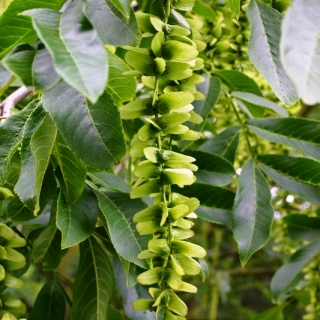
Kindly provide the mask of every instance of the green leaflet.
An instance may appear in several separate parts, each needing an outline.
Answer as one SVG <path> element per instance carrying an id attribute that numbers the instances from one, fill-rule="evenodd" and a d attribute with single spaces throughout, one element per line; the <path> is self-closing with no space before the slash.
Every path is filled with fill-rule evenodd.
<path id="1" fill-rule="evenodd" d="M 229 0 L 229 5 L 230 9 L 236 16 L 238 18 L 240 14 L 240 0 Z"/>
<path id="2" fill-rule="evenodd" d="M 284 117 L 288 117 L 288 113 L 285 109 L 274 103 L 266 99 L 249 92 L 239 92 L 235 91 L 231 93 L 232 96 L 240 99 L 241 100 L 263 107 L 276 113 Z"/>
<path id="3" fill-rule="evenodd" d="M 283 310 L 286 306 L 286 304 L 281 304 L 283 305 L 276 306 L 267 310 L 263 312 L 258 314 L 254 319 L 255 320 L 284 320 Z"/>
<path id="4" fill-rule="evenodd" d="M 46 8 L 54 10 L 59 10 L 65 1 L 61 0 L 44 1 L 32 0 L 24 1 L 26 0 L 13 0 L 10 4 L 6 10 L 0 17 L 0 36 L 1 40 L 0 49 L 0 60 L 14 47 L 19 43 L 26 42 L 32 45 L 37 39 L 37 35 L 32 27 L 32 23 L 29 18 L 22 16 L 21 13 L 27 10 L 38 8 Z M 14 28 L 14 34 L 12 31 Z"/>
<path id="5" fill-rule="evenodd" d="M 61 244 L 62 248 L 65 248 L 73 246 L 81 242 L 89 237 L 94 231 L 97 219 L 98 212 L 98 208 L 97 201 L 93 193 L 86 187 L 78 200 L 73 204 L 69 205 L 64 198 L 64 196 L 60 193 L 58 200 L 57 209 L 57 219 L 56 223 L 58 228 L 62 231 L 62 240 Z"/>
<path id="6" fill-rule="evenodd" d="M 126 314 L 130 320 L 154 320 L 155 316 L 154 312 L 146 311 L 138 311 L 133 309 L 132 304 L 134 300 L 141 299 L 147 299 L 151 297 L 147 290 L 142 286 L 138 284 L 129 288 L 126 283 L 126 274 L 124 268 L 119 259 L 114 257 L 113 267 L 115 279 L 118 287 L 123 298 L 124 305 L 124 309 Z"/>
<path id="7" fill-rule="evenodd" d="M 198 170 L 194 173 L 197 179 L 197 182 L 217 186 L 223 186 L 232 182 L 234 173 L 234 169 L 231 163 L 220 156 L 215 154 L 201 151 L 188 151 L 184 153 L 197 159 L 195 163 L 198 167 Z"/>
<path id="8" fill-rule="evenodd" d="M 252 254 L 265 245 L 268 239 L 273 219 L 274 211 L 270 203 L 271 197 L 269 187 L 266 180 L 260 170 L 256 166 L 252 160 L 249 160 L 244 166 L 240 175 L 238 183 L 238 187 L 233 210 L 233 227 L 234 237 L 238 244 L 239 248 L 240 258 L 242 266 L 246 264 Z"/>
<path id="9" fill-rule="evenodd" d="M 0 125 L 0 181 L 0 185 L 4 184 L 9 175 L 10 169 L 10 163 L 11 159 L 20 143 L 22 138 L 22 133 L 24 129 L 25 123 L 28 118 L 32 112 L 34 108 L 38 105 L 39 101 L 33 101 L 24 109 L 18 113 L 8 118 L 4 123 Z"/>
<path id="10" fill-rule="evenodd" d="M 92 319 L 93 315 L 95 320 L 103 320 L 107 319 L 108 305 L 109 300 L 114 288 L 114 280 L 112 266 L 105 248 L 100 240 L 92 236 L 80 244 L 80 258 L 79 265 L 74 284 L 73 291 L 73 305 L 71 315 L 71 320 L 85 320 Z"/>
<path id="11" fill-rule="evenodd" d="M 64 294 L 60 288 L 59 284 L 55 281 L 51 280 L 46 283 L 42 288 L 36 299 L 33 309 L 28 319 L 31 320 L 49 320 L 47 319 L 53 320 L 64 319 L 66 312 L 66 303 Z"/>
<path id="12" fill-rule="evenodd" d="M 56 215 L 54 214 L 51 218 L 49 223 L 43 230 L 37 238 L 34 243 L 32 249 L 32 254 L 33 262 L 38 263 L 42 262 L 44 270 L 48 271 L 53 270 L 58 267 L 61 259 L 61 232 L 57 229 L 56 222 Z"/>
<path id="13" fill-rule="evenodd" d="M 2 63 L 0 61 L 0 88 L 1 88 L 5 87 L 8 82 L 9 82 L 12 77 L 12 75 L 9 71 L 5 69 Z M 0 96 L 3 94 L 2 90 L 0 90 Z"/>
<path id="14" fill-rule="evenodd" d="M 308 244 L 304 246 L 295 252 L 291 257 L 288 262 L 281 267 L 275 274 L 272 279 L 271 284 L 271 290 L 275 301 L 280 302 L 285 298 L 285 294 L 294 289 L 298 283 L 297 278 L 302 269 L 315 255 L 319 253 L 320 244 L 320 240 L 319 238 Z"/>
<path id="15" fill-rule="evenodd" d="M 110 94 L 117 105 L 120 106 L 122 102 L 130 100 L 135 93 L 136 88 L 136 84 L 134 76 L 122 74 L 125 72 L 131 70 L 124 61 L 114 54 L 108 51 L 109 69 L 109 73 L 107 85 L 107 92 Z"/>
<path id="16" fill-rule="evenodd" d="M 132 219 L 135 214 L 145 208 L 147 206 L 139 199 L 130 199 L 129 195 L 124 193 L 105 192 L 95 191 L 95 193 L 99 201 L 99 206 L 103 214 L 106 219 L 111 239 L 119 255 L 125 259 L 141 267 L 146 268 L 147 264 L 145 260 L 141 260 L 137 258 L 138 254 L 142 251 L 146 249 L 149 238 L 145 236 L 140 236 L 136 230 L 135 224 Z"/>
<path id="17" fill-rule="evenodd" d="M 44 106 L 51 116 L 58 128 L 64 139 L 72 151 L 82 159 L 88 165 L 96 168 L 108 170 L 112 169 L 122 158 L 125 154 L 126 150 L 119 112 L 110 95 L 105 91 L 96 104 L 92 104 L 83 96 L 64 82 L 60 82 L 50 90 L 44 93 L 42 97 Z"/>
<path id="18" fill-rule="evenodd" d="M 251 33 L 249 43 L 249 55 L 252 62 L 255 66 L 264 76 L 271 86 L 274 92 L 280 100 L 284 102 L 285 105 L 290 106 L 294 104 L 299 98 L 294 85 L 286 73 L 280 60 L 280 40 L 282 16 L 278 11 L 255 0 L 251 0 L 247 10 L 247 12 L 251 25 Z"/>
<path id="19" fill-rule="evenodd" d="M 289 236 L 296 241 L 304 240 L 305 241 L 311 241 L 315 239 L 320 237 L 320 217 L 310 217 L 304 214 L 298 214 L 291 214 L 283 218 L 283 222 L 287 224 L 287 228 Z"/>
<path id="20" fill-rule="evenodd" d="M 52 58 L 49 52 L 46 48 L 36 49 L 31 46 L 27 44 L 20 44 L 13 49 L 2 61 L 5 67 L 10 71 L 25 85 L 32 88 L 39 90 L 47 89 L 53 86 L 57 82 L 59 81 L 60 77 L 56 72 L 53 66 Z"/>
<path id="21" fill-rule="evenodd" d="M 86 167 L 81 161 L 69 148 L 60 134 L 58 134 L 55 144 L 54 150 L 54 154 L 57 160 L 59 167 L 59 171 L 56 169 L 56 174 L 60 173 L 59 174 L 58 178 L 61 177 L 60 182 L 60 186 L 66 200 L 68 204 L 72 204 L 76 202 L 81 195 L 83 191 L 85 185 L 86 173 Z"/>
<path id="22" fill-rule="evenodd" d="M 243 73 L 239 71 L 235 70 L 220 70 L 214 72 L 228 87 L 230 91 L 235 91 L 248 92 L 262 97 L 262 93 L 259 87 L 254 80 L 249 77 Z M 264 109 L 258 106 L 246 101 L 247 102 L 238 101 L 238 105 L 242 108 L 244 112 L 249 113 L 249 117 L 262 117 L 265 113 Z"/>
<path id="23" fill-rule="evenodd" d="M 48 114 L 43 110 L 42 105 L 38 105 L 27 121 L 23 135 L 21 150 L 21 173 L 18 181 L 15 187 L 15 191 L 26 206 L 36 214 L 40 209 L 39 201 L 40 199 L 40 193 L 44 177 L 50 158 L 57 131 L 56 127 Z"/>
<path id="24" fill-rule="evenodd" d="M 218 77 L 212 76 L 214 77 L 206 78 L 206 81 L 198 85 L 198 90 L 203 93 L 206 97 L 205 101 L 199 100 L 193 101 L 194 111 L 203 118 L 203 122 L 199 124 L 192 124 L 194 123 L 188 125 L 189 128 L 195 131 L 202 131 L 204 127 L 205 122 L 211 111 L 217 102 L 220 96 L 221 90 L 221 82 Z M 186 149 L 186 148 L 193 143 L 188 141 L 186 142 L 181 142 L 180 145 L 182 149 Z"/>
<path id="25" fill-rule="evenodd" d="M 107 66 L 107 56 L 106 51 L 97 33 L 83 13 L 83 8 L 84 2 L 80 0 L 72 2 L 64 13 L 60 13 L 52 10 L 44 9 L 37 9 L 29 10 L 24 13 L 32 18 L 33 25 L 43 43 L 44 43 L 52 56 L 54 66 L 59 75 L 68 83 L 84 95 L 93 102 L 96 102 L 104 90 L 107 79 L 108 71 Z M 94 59 L 91 58 L 94 54 Z"/>
<path id="26" fill-rule="evenodd" d="M 124 17 L 125 17 L 127 21 L 127 23 L 130 16 L 131 10 L 130 4 L 130 0 L 110 0 L 114 7 L 118 9 L 118 11 L 120 11 L 123 16 Z"/>
<path id="27" fill-rule="evenodd" d="M 266 155 L 258 157 L 259 165 L 264 172 L 266 174 L 278 184 L 285 189 L 300 196 L 313 204 L 320 204 L 320 187 L 319 170 L 320 164 L 310 159 L 302 158 L 295 158 L 276 155 Z M 275 161 L 283 161 L 283 163 L 278 163 Z"/>
<path id="28" fill-rule="evenodd" d="M 86 15 L 94 26 L 103 42 L 110 45 L 119 46 L 132 45 L 137 44 L 140 39 L 140 35 L 138 27 L 135 16 L 132 10 L 130 8 L 130 16 L 128 21 L 117 8 L 113 5 L 111 0 L 88 0 L 85 10 Z M 124 0 L 120 0 L 123 2 Z"/>
<path id="29" fill-rule="evenodd" d="M 217 17 L 215 13 L 212 8 L 208 5 L 204 3 L 200 0 L 196 0 L 195 4 L 192 11 L 198 14 L 206 19 L 211 22 L 216 23 L 217 21 Z"/>
<path id="30" fill-rule="evenodd" d="M 281 56 L 284 67 L 291 79 L 295 84 L 298 92 L 300 96 L 309 106 L 320 102 L 320 96 L 319 87 L 320 75 L 318 69 L 320 58 L 320 44 L 319 40 L 320 18 L 320 9 L 317 1 L 311 1 L 295 0 L 292 4 L 286 14 L 282 26 L 282 34 L 280 46 Z M 307 34 L 302 30 L 308 30 Z"/>
<path id="31" fill-rule="evenodd" d="M 199 150 L 220 155 L 227 159 L 230 163 L 234 163 L 235 157 L 239 142 L 239 135 L 240 127 L 237 126 L 233 126 L 226 129 L 218 135 L 208 140 L 200 146 Z"/>
<path id="32" fill-rule="evenodd" d="M 290 177 L 294 180 L 315 186 L 320 186 L 320 163 L 315 161 L 311 159 L 305 158 L 291 157 L 272 154 L 273 155 L 264 155 L 258 156 L 257 160 L 261 163 L 286 176 Z"/>
<path id="33" fill-rule="evenodd" d="M 97 184 L 101 185 L 101 186 L 109 191 L 112 191 L 129 193 L 131 189 L 130 188 L 120 177 L 110 173 L 106 172 L 99 172 L 95 173 L 88 173 L 88 176 Z"/>
<path id="34" fill-rule="evenodd" d="M 315 158 L 316 159 L 320 159 L 320 121 L 297 118 L 266 118 L 264 119 L 251 119 L 246 121 L 246 125 L 250 128 L 251 131 L 270 141 L 285 144 L 298 149 Z"/>
<path id="35" fill-rule="evenodd" d="M 203 219 L 212 223 L 214 223 L 231 226 L 232 224 L 232 214 L 231 210 L 215 208 L 212 208 L 204 206 L 199 206 L 195 211 L 198 217 L 202 218 Z"/>

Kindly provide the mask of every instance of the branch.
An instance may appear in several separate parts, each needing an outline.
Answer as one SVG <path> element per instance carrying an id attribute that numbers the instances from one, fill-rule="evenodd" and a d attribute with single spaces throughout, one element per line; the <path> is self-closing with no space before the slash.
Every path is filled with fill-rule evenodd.
<path id="1" fill-rule="evenodd" d="M 19 102 L 29 94 L 30 94 L 31 90 L 29 90 L 26 86 L 22 86 L 11 94 L 3 101 L 0 104 L 0 115 L 5 118 L 9 117 L 10 115 L 10 109 L 15 107 L 15 105 Z"/>

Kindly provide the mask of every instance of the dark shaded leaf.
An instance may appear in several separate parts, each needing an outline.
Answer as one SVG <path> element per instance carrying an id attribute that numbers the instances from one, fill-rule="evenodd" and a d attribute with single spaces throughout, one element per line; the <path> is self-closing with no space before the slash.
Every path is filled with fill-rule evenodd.
<path id="1" fill-rule="evenodd" d="M 272 279 L 271 284 L 271 290 L 275 301 L 280 302 L 285 295 L 285 294 L 294 289 L 297 284 L 296 279 L 302 269 L 315 255 L 319 253 L 320 249 L 320 239 L 316 239 L 316 240 L 301 248 L 296 251 L 291 257 L 288 262 L 281 267 L 275 274 Z"/>
<path id="2" fill-rule="evenodd" d="M 199 183 L 203 183 L 216 186 L 223 186 L 232 182 L 234 173 L 234 169 L 231 163 L 222 157 L 218 155 L 201 151 L 188 151 L 184 153 L 197 159 L 195 163 L 198 167 L 198 170 L 194 173 Z"/>
<path id="3" fill-rule="evenodd" d="M 57 137 L 54 150 L 54 154 L 56 158 L 59 165 L 59 173 L 61 174 L 60 185 L 65 198 L 68 204 L 72 204 L 76 202 L 81 195 L 83 191 L 85 185 L 86 173 L 86 167 L 81 161 L 69 148 L 65 142 L 60 134 L 58 134 Z"/>
<path id="4" fill-rule="evenodd" d="M 310 217 L 304 214 L 291 214 L 284 217 L 283 222 L 287 224 L 288 233 L 290 237 L 296 241 L 303 240 L 310 241 L 320 237 L 320 218 L 316 217 Z"/>
<path id="5" fill-rule="evenodd" d="M 129 101 L 135 93 L 136 87 L 136 82 L 134 76 L 128 75 L 124 75 L 123 73 L 131 70 L 124 61 L 114 54 L 110 52 L 108 53 L 109 61 L 109 74 L 107 86 L 107 91 L 112 97 L 115 102 L 118 106 L 125 101 Z"/>
<path id="6" fill-rule="evenodd" d="M 122 158 L 125 154 L 126 148 L 124 140 L 119 112 L 110 95 L 106 92 L 101 96 L 96 104 L 92 104 L 74 89 L 63 82 L 60 82 L 50 90 L 44 93 L 42 97 L 44 106 L 51 116 L 69 147 L 74 152 L 88 165 L 96 168 L 108 170 L 112 169 Z"/>
<path id="7" fill-rule="evenodd" d="M 294 104 L 299 98 L 294 85 L 286 73 L 282 65 L 280 58 L 280 41 L 282 16 L 278 11 L 256 0 L 251 0 L 248 7 L 247 12 L 251 26 L 251 33 L 249 41 L 249 55 L 252 62 L 255 66 L 263 75 L 269 83 L 277 97 L 287 105 L 290 106 Z"/>
<path id="8" fill-rule="evenodd" d="M 30 115 L 37 106 L 39 101 L 33 101 L 24 109 L 18 113 L 14 115 L 9 117 L 4 123 L 0 125 L 0 185 L 3 185 L 8 177 L 10 170 L 10 162 L 20 143 L 22 138 L 22 134 L 24 129 L 25 123 Z"/>
<path id="9" fill-rule="evenodd" d="M 42 288 L 38 295 L 31 313 L 28 319 L 31 320 L 59 320 L 64 319 L 66 312 L 66 303 L 64 294 L 61 290 L 57 282 L 55 281 L 48 281 Z"/>
<path id="10" fill-rule="evenodd" d="M 47 89 L 53 86 L 57 82 L 59 81 L 60 77 L 56 72 L 53 66 L 52 59 L 50 54 L 46 48 L 36 49 L 31 46 L 27 44 L 20 44 L 11 51 L 2 61 L 6 68 L 12 72 L 23 84 L 36 90 Z"/>
<path id="11" fill-rule="evenodd" d="M 320 181 L 319 173 L 320 163 L 310 159 L 304 158 L 295 158 L 277 155 L 263 155 L 258 157 L 259 165 L 264 172 L 279 185 L 290 192 L 298 195 L 310 202 L 316 204 L 320 204 Z"/>
<path id="12" fill-rule="evenodd" d="M 195 210 L 196 215 L 201 218 L 212 223 L 214 223 L 231 226 L 232 224 L 232 213 L 230 210 L 224 209 L 220 209 L 216 208 L 214 209 L 209 207 L 201 206 Z"/>
<path id="13" fill-rule="evenodd" d="M 62 234 L 62 248 L 65 248 L 73 246 L 81 242 L 89 237 L 94 231 L 98 213 L 98 207 L 96 198 L 89 188 L 85 188 L 81 196 L 74 204 L 70 205 L 68 204 L 61 193 L 60 194 L 58 199 L 57 212 L 57 227 L 61 230 Z"/>
<path id="14" fill-rule="evenodd" d="M 315 158 L 316 159 L 320 159 L 320 121 L 297 118 L 266 118 L 264 119 L 251 119 L 246 121 L 246 125 L 250 128 L 251 131 L 270 141 L 285 144 L 298 149 Z"/>
<path id="15" fill-rule="evenodd" d="M 114 288 L 114 280 L 112 266 L 108 256 L 108 253 L 100 240 L 94 237 L 91 237 L 80 244 L 80 258 L 79 265 L 74 284 L 73 291 L 73 305 L 71 315 L 71 320 L 85 320 L 92 319 L 93 315 L 95 320 L 103 320 L 107 319 L 108 308 L 109 300 Z"/>
<path id="16" fill-rule="evenodd" d="M 150 299 L 151 297 L 146 289 L 142 286 L 138 284 L 132 287 L 128 287 L 126 283 L 126 274 L 122 264 L 118 258 L 114 258 L 113 266 L 115 279 L 118 287 L 123 298 L 124 305 L 124 309 L 126 314 L 130 320 L 155 320 L 155 313 L 148 311 L 138 311 L 133 309 L 132 305 L 133 301 L 140 299 Z"/>
<path id="17" fill-rule="evenodd" d="M 237 149 L 239 142 L 239 137 L 240 127 L 236 126 L 233 126 L 228 128 L 222 132 L 218 135 L 208 140 L 200 146 L 199 150 L 220 155 L 222 156 L 230 162 L 234 164 Z"/>
<path id="18" fill-rule="evenodd" d="M 40 210 L 40 206 L 39 202 L 40 198 L 40 193 L 44 177 L 49 161 L 56 135 L 57 129 L 50 117 L 43 109 L 40 104 L 34 111 L 29 118 L 24 129 L 21 150 L 21 173 L 18 181 L 15 187 L 15 191 L 26 206 L 36 214 Z"/>
<path id="19" fill-rule="evenodd" d="M 271 196 L 268 184 L 262 173 L 252 160 L 249 160 L 244 166 L 240 175 L 238 183 L 238 187 L 233 212 L 233 225 L 234 237 L 238 244 L 239 248 L 240 258 L 242 266 L 246 264 L 252 254 L 265 245 L 268 240 L 272 223 L 273 221 L 274 211 L 270 203 Z"/>
<path id="20" fill-rule="evenodd" d="M 138 212 L 146 208 L 146 204 L 139 199 L 131 199 L 129 194 L 114 192 L 107 192 L 103 193 L 99 191 L 95 191 L 99 201 L 99 206 L 107 222 L 111 239 L 118 254 L 125 259 L 141 267 L 146 268 L 147 264 L 145 260 L 141 260 L 137 258 L 138 254 L 142 251 L 146 249 L 149 238 L 145 236 L 140 236 L 136 230 L 135 224 L 133 221 L 133 216 Z"/>
<path id="21" fill-rule="evenodd" d="M 94 26 L 103 42 L 112 45 L 117 46 L 132 45 L 137 44 L 140 38 L 140 35 L 138 27 L 135 16 L 131 9 L 129 20 L 128 22 L 118 9 L 113 5 L 111 0 L 88 0 L 86 8 L 86 14 L 91 22 Z"/>
<path id="22" fill-rule="evenodd" d="M 104 90 L 107 79 L 108 71 L 107 56 L 106 51 L 94 28 L 83 14 L 83 10 L 84 0 L 79 0 L 71 3 L 71 4 L 64 13 L 46 9 L 37 9 L 29 10 L 24 13 L 32 18 L 33 25 L 43 43 L 44 43 L 51 54 L 53 59 L 53 63 L 57 72 L 65 81 L 95 103 Z"/>

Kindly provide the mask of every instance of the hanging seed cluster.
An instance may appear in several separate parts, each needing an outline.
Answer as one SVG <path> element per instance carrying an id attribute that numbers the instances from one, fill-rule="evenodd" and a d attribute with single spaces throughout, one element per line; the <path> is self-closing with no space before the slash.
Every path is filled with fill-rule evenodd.
<path id="1" fill-rule="evenodd" d="M 184 122 L 200 123 L 203 119 L 193 111 L 192 101 L 204 98 L 197 90 L 195 85 L 204 81 L 203 77 L 193 72 L 203 67 L 203 60 L 198 57 L 198 52 L 205 48 L 198 30 L 202 25 L 192 20 L 188 20 L 191 30 L 169 23 L 170 6 L 182 10 L 191 10 L 194 1 L 169 1 L 164 9 L 165 19 L 145 13 L 137 13 L 138 24 L 144 36 L 150 39 L 150 48 L 125 47 L 128 51 L 125 56 L 126 62 L 134 69 L 134 73 L 141 76 L 142 83 L 151 90 L 149 97 L 135 100 L 120 108 L 121 119 L 133 119 L 144 116 L 145 123 L 131 141 L 130 157 L 143 158 L 134 171 L 137 180 L 130 195 L 133 199 L 149 195 L 154 197 L 154 204 L 146 209 L 135 214 L 134 219 L 139 235 L 152 235 L 152 239 L 148 241 L 148 249 L 139 254 L 139 259 L 147 259 L 150 269 L 140 274 L 137 279 L 138 283 L 149 286 L 150 299 L 134 301 L 134 308 L 138 310 L 154 310 L 165 319 L 183 319 L 187 312 L 187 307 L 175 292 L 181 291 L 195 293 L 198 288 L 182 280 L 184 275 L 195 275 L 200 273 L 201 267 L 196 258 L 202 258 L 207 254 L 203 248 L 188 241 L 195 234 L 191 229 L 194 224 L 191 220 L 196 217 L 194 211 L 199 205 L 197 198 L 189 198 L 170 190 L 172 185 L 184 186 L 192 184 L 195 180 L 193 172 L 198 169 L 194 162 L 195 158 L 172 151 L 172 146 L 183 140 L 197 140 L 202 134 L 188 129 Z"/>
<path id="2" fill-rule="evenodd" d="M 1 223 L 0 226 L 0 291 L 2 291 L 6 288 L 20 288 L 23 286 L 23 282 L 12 274 L 13 271 L 23 268 L 26 264 L 26 260 L 24 256 L 15 249 L 16 248 L 24 247 L 26 243 L 25 239 L 18 236 L 7 226 Z M 26 306 L 18 299 L 8 294 L 2 293 L 0 295 L 0 320 L 17 320 L 17 318 L 26 312 Z"/>

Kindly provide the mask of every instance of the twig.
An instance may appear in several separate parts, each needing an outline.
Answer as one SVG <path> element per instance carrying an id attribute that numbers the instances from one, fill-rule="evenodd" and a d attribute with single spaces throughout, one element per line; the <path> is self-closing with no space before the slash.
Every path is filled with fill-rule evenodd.
<path id="1" fill-rule="evenodd" d="M 0 103 L 0 116 L 6 118 L 10 116 L 10 109 L 15 107 L 15 105 L 29 94 L 30 94 L 31 90 L 29 90 L 26 86 L 22 86 L 11 94 L 4 100 Z"/>

